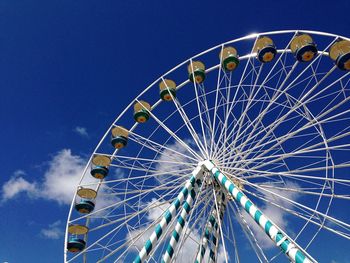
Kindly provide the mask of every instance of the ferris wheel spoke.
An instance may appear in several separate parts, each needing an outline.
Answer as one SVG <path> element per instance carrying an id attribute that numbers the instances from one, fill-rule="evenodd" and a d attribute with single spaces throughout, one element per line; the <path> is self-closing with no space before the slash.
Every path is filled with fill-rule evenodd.
<path id="1" fill-rule="evenodd" d="M 235 251 L 235 261 L 236 263 L 240 263 L 240 256 L 238 248 L 237 239 L 240 239 L 233 226 L 232 221 L 233 223 L 233 218 L 231 218 L 231 213 L 227 212 L 229 224 L 229 228 L 231 231 L 231 235 L 233 240 L 233 244 Z M 231 209 L 231 210 L 235 212 L 233 208 L 232 209 L 232 205 L 228 200 L 228 205 L 227 209 L 228 211 L 230 207 Z M 237 218 L 238 220 L 236 221 L 239 221 L 239 219 Z"/>
<path id="2" fill-rule="evenodd" d="M 203 156 L 205 153 L 205 146 L 204 146 L 195 129 L 192 124 L 191 119 L 189 119 L 185 111 L 183 105 L 182 107 L 177 97 L 176 99 L 173 99 L 174 104 L 176 105 L 177 109 L 181 116 L 183 120 L 183 121 L 191 135 L 192 138 L 196 144 L 199 150 L 200 150 Z"/>
<path id="3" fill-rule="evenodd" d="M 230 161 L 230 157 L 231 159 L 233 155 L 234 156 L 233 152 L 232 154 L 228 156 L 227 155 L 225 159 L 228 161 L 225 163 L 229 163 Z M 248 115 L 247 118 L 248 122 L 246 123 L 250 123 L 251 121 Z M 262 123 L 261 128 L 266 130 L 265 126 L 264 126 Z M 277 136 L 273 133 L 272 132 L 272 136 L 276 137 Z M 285 152 L 282 147 L 281 148 L 283 152 Z M 244 141 L 244 137 L 243 136 L 242 141 Z"/>
<path id="4" fill-rule="evenodd" d="M 294 70 L 298 64 L 298 62 L 295 62 L 294 64 L 287 74 L 284 80 L 275 93 L 273 97 L 269 103 L 263 111 L 259 113 L 258 117 L 254 119 L 252 123 L 245 129 L 244 128 L 244 133 L 255 121 L 255 123 L 250 134 L 250 136 L 253 134 L 260 120 L 266 113 L 272 105 L 273 102 L 277 100 L 279 96 L 276 95 L 278 90 L 281 90 L 284 85 L 288 79 L 292 74 Z M 279 59 L 272 68 L 269 73 L 258 87 L 258 92 L 260 89 L 260 88 L 264 86 L 268 79 L 268 78 L 274 69 L 277 64 L 278 66 L 278 64 L 282 58 L 284 53 L 286 52 L 287 47 L 286 47 Z M 238 138 L 240 134 L 238 132 L 237 136 Z M 248 136 L 248 140 L 249 142 L 249 138 Z M 234 126 L 233 131 L 235 128 Z"/>
<path id="5" fill-rule="evenodd" d="M 216 131 L 216 123 L 218 104 L 219 94 L 221 83 L 225 80 L 226 72 L 221 68 L 223 67 L 219 66 L 217 78 L 215 96 L 215 100 L 213 118 L 213 126 L 211 134 L 210 153 L 209 159 L 210 158 L 212 158 L 212 154 L 214 143 L 214 131 Z M 220 57 L 220 61 L 219 65 L 222 65 L 223 57 L 223 53 L 224 45 L 221 45 Z M 221 71 L 224 75 L 224 76 L 225 77 L 220 80 L 221 75 Z"/>
<path id="6" fill-rule="evenodd" d="M 230 93 L 228 92 L 227 101 L 226 105 L 226 109 L 224 119 L 224 130 L 223 128 L 218 138 L 218 140 L 219 142 L 222 138 L 223 136 L 225 142 L 226 139 L 227 133 L 227 128 L 229 116 L 230 116 L 229 113 L 232 112 L 233 107 L 236 105 L 236 98 L 238 94 L 238 92 L 242 84 L 242 83 L 246 76 L 246 73 L 248 69 L 248 61 L 245 66 L 239 82 L 231 102 L 230 101 Z M 231 79 L 232 73 L 230 73 L 229 83 L 225 86 L 230 87 L 231 83 Z M 230 91 L 232 89 L 228 88 L 228 91 Z M 250 58 L 247 59 L 250 60 Z"/>
<path id="7" fill-rule="evenodd" d="M 129 166 L 125 165 L 111 164 L 110 166 L 112 167 L 129 170 L 132 171 L 139 171 L 148 173 L 150 176 L 150 174 L 156 177 L 160 177 L 168 174 L 177 175 L 183 175 L 185 171 L 186 172 L 189 172 L 193 170 L 192 168 L 187 168 L 169 171 L 165 171 L 159 172 L 159 170 L 142 167 L 138 168 L 138 166 Z M 109 180 L 111 181 L 106 181 L 109 182 L 117 182 L 114 180 Z M 105 182 L 101 182 L 102 185 Z"/>
<path id="8" fill-rule="evenodd" d="M 236 98 L 243 82 L 246 76 L 246 72 L 247 72 L 250 59 L 249 57 L 248 60 L 245 65 L 242 75 L 238 84 L 235 92 L 231 102 L 229 97 L 227 97 L 227 107 L 226 114 L 224 122 L 224 128 L 220 134 L 218 138 L 218 141 L 220 141 L 222 136 L 224 139 L 224 141 L 226 141 L 227 135 L 227 130 L 226 128 L 228 124 L 228 121 L 230 114 L 228 113 L 232 112 L 233 109 L 236 104 Z"/>
<path id="9" fill-rule="evenodd" d="M 187 175 L 192 171 L 193 171 L 193 168 L 187 168 L 185 169 L 171 170 L 159 172 L 155 172 L 153 173 L 140 176 L 127 177 L 125 178 L 109 180 L 105 180 L 100 182 L 88 183 L 83 183 L 79 186 L 82 187 L 89 187 L 97 185 L 104 185 L 113 184 L 117 183 L 118 185 L 122 183 L 136 181 L 145 179 L 149 179 L 151 175 L 155 179 L 158 177 L 162 177 L 169 174 L 173 175 L 177 175 L 179 177 L 175 180 L 182 180 L 182 176 L 183 177 Z M 149 169 L 147 172 L 150 173 Z"/>
<path id="10" fill-rule="evenodd" d="M 276 143 L 281 144 L 288 140 L 288 139 L 292 138 L 297 134 L 314 126 L 316 126 L 320 124 L 325 123 L 335 118 L 334 117 L 334 116 L 329 117 L 329 118 L 322 120 L 315 119 L 315 121 L 308 123 L 300 128 L 294 131 L 289 131 L 289 133 L 287 133 L 277 138 L 273 139 L 268 142 L 262 144 L 259 146 L 265 146 L 272 143 Z M 346 135 L 340 135 L 335 137 L 331 137 L 331 138 L 327 140 L 328 142 L 338 140 L 336 139 L 340 139 L 348 135 L 348 133 L 344 134 Z M 339 113 L 339 115 L 342 115 L 347 113 L 349 111 L 346 111 Z M 258 147 L 254 147 L 249 150 L 251 151 L 256 148 Z M 318 144 L 314 144 L 317 146 L 322 144 L 324 143 L 320 143 Z M 265 154 L 268 152 L 266 151 L 263 153 Z"/>
<path id="11" fill-rule="evenodd" d="M 197 87 L 197 82 L 194 78 L 193 81 L 193 85 L 195 93 L 197 108 L 198 113 L 200 121 L 201 130 L 204 143 L 205 152 L 207 159 L 209 156 L 208 148 L 207 141 L 208 141 L 207 138 L 205 130 L 203 124 L 202 112 L 201 110 L 199 93 Z M 189 62 L 191 66 L 191 73 L 194 77 L 194 69 L 192 61 L 192 59 L 191 58 Z M 198 84 L 199 86 L 202 84 Z"/>
<path id="12" fill-rule="evenodd" d="M 231 145 L 229 145 L 227 146 L 229 140 L 231 140 L 231 138 L 235 138 L 236 136 L 237 131 L 235 131 L 232 127 L 237 121 L 236 116 L 232 113 L 234 112 L 228 112 L 230 113 L 226 113 L 232 117 L 233 121 L 225 128 L 224 123 L 222 122 L 220 123 L 223 123 L 223 129 L 221 130 L 229 130 L 232 128 L 232 130 L 228 135 L 226 132 L 225 136 L 222 136 L 220 133 L 218 141 L 222 141 L 223 142 L 221 145 L 219 144 L 218 143 L 216 148 L 215 146 L 215 155 L 214 155 L 216 159 L 219 158 L 220 153 L 226 152 L 228 151 L 226 151 L 228 147 L 231 147 Z M 247 123 L 242 126 L 244 126 L 249 124 L 249 122 L 247 122 Z M 258 103 L 258 101 L 254 103 L 254 104 Z"/>
<path id="13" fill-rule="evenodd" d="M 290 179 L 304 179 L 303 182 L 309 182 L 310 184 L 314 183 L 316 185 L 320 185 L 314 182 L 321 182 L 325 181 L 328 182 L 332 182 L 343 185 L 350 184 L 350 180 L 337 178 L 323 177 L 307 175 L 297 174 L 297 172 L 300 173 L 305 172 L 309 173 L 315 171 L 320 171 L 328 169 L 331 170 L 338 168 L 350 167 L 350 163 L 346 164 L 335 166 L 337 167 L 332 167 L 328 166 L 327 168 L 321 167 L 306 170 L 291 170 L 287 172 L 278 172 L 274 171 L 272 172 L 260 170 L 247 169 L 235 168 L 225 169 L 228 170 L 235 170 L 237 171 L 253 173 L 254 174 L 242 177 L 237 177 L 238 180 L 249 180 L 257 178 L 264 178 L 276 176 L 278 175 Z"/>
<path id="14" fill-rule="evenodd" d="M 240 114 L 239 118 L 236 123 L 232 130 L 233 132 L 238 126 L 237 131 L 237 137 L 236 135 L 232 143 L 232 147 L 235 147 L 237 139 L 238 138 L 240 137 L 240 132 L 242 128 L 244 119 L 247 117 L 248 117 L 247 112 L 248 111 L 250 107 L 252 102 L 253 102 L 255 97 L 258 93 L 260 89 L 263 86 L 259 86 L 257 91 L 254 94 L 254 90 L 257 85 L 261 72 L 263 68 L 263 65 L 261 65 L 258 72 L 253 85 L 249 94 L 247 105 L 246 104 L 242 114 Z"/>
<path id="15" fill-rule="evenodd" d="M 229 205 L 234 213 L 238 222 L 242 229 L 249 242 L 255 253 L 260 263 L 266 262 L 270 262 L 269 261 L 264 253 L 257 240 L 249 225 L 243 215 L 241 211 L 235 202 L 234 200 L 233 202 L 229 202 Z M 232 220 L 229 215 L 229 220 L 231 221 Z"/>
<path id="16" fill-rule="evenodd" d="M 317 138 L 318 134 L 317 132 L 311 132 L 311 131 L 307 133 L 298 134 L 292 137 L 286 137 L 284 141 L 284 139 L 280 140 L 276 135 L 265 143 L 260 144 L 260 149 L 256 147 L 255 151 L 249 151 L 251 152 L 246 151 L 245 158 L 244 158 L 246 165 L 250 165 L 250 161 L 253 162 L 260 159 L 265 159 L 266 156 L 275 156 L 275 153 L 270 151 L 276 150 L 275 151 L 279 152 L 278 149 L 282 149 L 284 154 L 288 154 L 290 152 L 294 152 L 303 149 L 311 143 Z M 286 152 L 283 148 L 283 143 L 288 140 L 296 140 L 301 138 L 303 137 L 305 138 L 305 142 L 292 151 L 291 149 Z M 309 139 L 311 136 L 311 139 L 307 140 L 309 136 Z M 265 151 L 264 148 L 268 148 Z M 296 125 L 300 124 L 298 122 Z M 294 130 L 292 128 L 290 131 Z M 320 145 L 324 144 L 322 142 Z M 271 145 L 271 147 L 267 146 Z M 269 155 L 266 154 L 269 153 Z"/>
<path id="17" fill-rule="evenodd" d="M 259 125 L 267 113 L 269 109 L 278 98 L 288 90 L 288 86 L 282 92 L 282 88 L 286 82 L 287 79 L 289 78 L 290 74 L 296 66 L 298 64 L 294 64 L 291 70 L 286 77 L 282 84 L 280 88 L 281 92 L 280 93 L 276 92 L 273 97 L 263 111 L 259 113 L 259 117 L 255 119 L 256 121 L 254 126 L 250 132 L 250 135 L 246 140 L 240 147 L 240 151 L 242 151 L 245 146 L 250 140 L 255 138 L 260 135 L 263 131 L 256 132 L 256 129 Z M 268 125 L 266 128 L 268 132 L 264 134 L 264 136 L 256 143 L 254 147 L 258 147 L 271 132 L 276 129 L 280 123 L 284 121 L 290 114 L 290 113 L 294 112 L 296 107 L 294 105 L 289 111 L 281 116 L 282 111 L 281 110 L 280 114 L 275 121 Z M 316 84 L 314 87 L 317 86 Z"/>
<path id="18" fill-rule="evenodd" d="M 191 156 L 185 154 L 177 151 L 172 148 L 160 144 L 154 141 L 144 137 L 140 135 L 135 133 L 136 132 L 131 132 L 130 135 L 130 139 L 139 144 L 142 146 L 146 147 L 151 150 L 152 150 L 157 153 L 160 153 L 166 150 L 170 152 L 189 159 L 194 161 L 198 161 L 196 159 Z M 192 151 L 193 150 L 189 151 L 192 155 Z M 187 149 L 187 143 L 185 148 Z M 164 154 L 166 153 L 161 153 Z"/>
<path id="19" fill-rule="evenodd" d="M 323 158 L 326 151 L 346 150 L 350 150 L 348 148 L 350 145 L 340 145 L 329 147 L 324 147 L 313 149 L 301 150 L 294 152 L 279 154 L 274 155 L 266 157 L 261 157 L 253 160 L 249 160 L 249 164 L 253 164 L 249 169 L 257 170 L 270 165 L 275 164 L 282 160 L 293 160 L 297 158 L 302 158 L 305 160 L 310 160 L 308 164 L 304 166 L 298 167 L 297 171 L 298 170 L 310 171 L 310 170 L 304 168 L 311 167 L 318 169 L 318 166 L 325 164 Z M 311 156 L 310 153 L 319 154 L 317 155 Z M 310 161 L 315 158 L 314 162 Z M 244 166 L 247 167 L 248 163 Z M 257 160 L 261 160 L 258 163 Z M 240 168 L 244 168 L 242 165 Z M 311 170 L 312 172 L 316 170 Z M 317 167 L 313 167 L 316 166 L 317 164 Z"/>
<path id="20" fill-rule="evenodd" d="M 171 130 L 151 112 L 149 112 L 150 116 L 167 132 L 172 136 L 175 140 L 176 141 L 186 149 L 195 157 L 202 159 L 202 157 L 201 157 L 194 151 L 182 140 Z M 136 101 L 140 103 L 137 99 Z M 194 158 L 189 158 L 192 159 Z"/>
<path id="21" fill-rule="evenodd" d="M 172 156 L 167 155 L 166 157 L 169 159 L 164 160 L 164 159 L 157 158 L 149 159 L 151 158 L 135 157 L 122 155 L 118 155 L 116 159 L 120 159 L 128 161 L 130 160 L 131 161 L 136 160 L 140 162 L 141 161 L 143 161 L 147 163 L 145 164 L 159 163 L 159 164 L 163 163 L 167 164 L 182 165 L 190 166 L 194 168 L 195 165 L 187 162 L 179 161 L 175 158 L 173 159 L 169 158 Z"/>
<path id="22" fill-rule="evenodd" d="M 350 144 L 343 144 L 339 145 L 330 146 L 315 148 L 315 145 L 310 146 L 306 148 L 284 153 L 279 153 L 266 156 L 262 156 L 251 159 L 242 160 L 240 163 L 244 163 L 246 167 L 250 164 L 255 163 L 262 164 L 260 165 L 256 165 L 251 167 L 254 169 L 258 169 L 267 166 L 276 162 L 290 158 L 305 158 L 312 159 L 323 158 L 324 152 L 327 151 L 345 150 L 345 151 L 349 150 Z M 310 153 L 314 153 L 315 155 L 314 156 L 310 155 Z M 319 153 L 322 155 L 317 155 L 315 154 Z M 319 143 L 318 146 L 320 146 Z M 261 162 L 256 162 L 259 161 Z M 242 168 L 244 167 L 239 167 Z"/>
<path id="23" fill-rule="evenodd" d="M 177 97 L 175 99 L 171 92 L 168 93 L 172 96 L 172 100 L 175 106 L 183 121 L 191 135 L 198 148 L 202 153 L 204 156 L 204 146 L 200 139 L 199 138 L 196 132 L 183 107 L 180 103 Z M 162 76 L 162 80 L 165 84 L 164 78 Z"/>
<path id="24" fill-rule="evenodd" d="M 282 88 L 291 74 L 297 65 L 295 63 L 292 68 L 287 75 L 281 85 L 277 91 L 281 91 L 280 93 L 275 93 L 270 102 L 267 106 L 265 110 L 259 114 L 259 119 L 257 119 L 257 122 L 253 128 L 251 134 L 253 134 L 256 126 L 258 122 L 261 122 L 261 120 L 264 116 L 269 107 L 283 94 L 292 87 L 292 86 L 310 67 L 312 68 L 313 63 L 318 60 L 318 58 L 322 58 L 322 56 L 320 56 L 317 58 L 313 61 L 296 77 L 294 79 L 286 88 L 282 91 Z M 321 82 L 325 80 L 335 69 L 335 67 L 333 67 L 320 81 L 316 82 L 316 84 L 305 94 L 304 94 L 303 98 L 307 97 L 308 95 L 309 94 L 319 86 Z M 282 116 L 282 120 L 288 116 L 293 110 L 293 107 L 287 114 L 287 115 Z M 260 133 L 258 133 L 254 135 L 256 136 Z"/>
<path id="25" fill-rule="evenodd" d="M 322 120 L 323 117 L 335 110 L 342 105 L 347 102 L 350 98 L 348 97 L 330 109 L 323 113 L 315 116 L 313 121 L 312 121 L 308 123 L 303 127 L 297 130 L 292 132 L 292 134 L 296 133 L 311 127 L 314 126 L 324 123 L 328 120 L 330 120 L 335 118 L 338 117 L 334 115 L 326 119 Z M 298 101 L 297 106 L 295 106 L 291 109 L 290 109 L 288 113 L 282 117 L 282 118 L 286 118 L 288 114 L 289 114 L 302 106 L 305 106 L 309 101 L 311 99 L 321 92 L 327 90 L 334 85 L 340 81 L 339 79 L 329 85 L 312 97 L 305 101 Z M 267 128 L 271 128 L 269 126 L 275 126 L 274 130 L 278 125 L 281 119 L 277 119 L 271 124 L 267 127 Z M 346 110 L 336 115 L 340 116 L 350 112 Z M 288 133 L 280 137 L 287 136 L 291 137 L 290 136 L 292 135 Z M 259 144 L 257 144 L 252 148 L 255 148 L 259 146 Z M 259 133 L 257 133 L 253 136 L 255 137 L 259 135 Z M 303 96 L 305 98 L 308 94 L 308 93 Z M 326 78 L 322 78 L 323 81 Z M 334 68 L 331 69 L 334 70 Z"/>
<path id="26" fill-rule="evenodd" d="M 227 137 L 225 141 L 227 142 L 233 138 L 234 140 L 238 137 L 237 132 L 234 128 L 233 128 L 229 135 Z M 223 147 L 216 152 L 219 152 L 222 157 L 226 157 L 227 154 L 231 154 L 231 152 L 227 153 L 225 152 L 227 151 L 222 151 L 222 149 Z M 241 141 L 245 141 L 250 135 L 251 134 L 247 133 L 249 135 L 245 135 L 241 136 Z M 256 129 L 261 129 L 258 131 L 265 130 L 267 128 L 262 125 Z M 248 127 L 252 122 L 251 120 L 248 120 L 244 126 Z M 227 147 L 233 149 L 234 149 L 232 141 L 231 143 L 229 143 Z M 272 111 L 279 107 L 281 105 L 277 105 L 271 109 L 269 110 Z M 252 106 L 255 104 L 257 104 L 261 101 L 257 100 Z M 253 145 L 254 142 L 250 142 L 249 144 Z M 246 134 L 245 130 L 242 134 Z"/>
<path id="27" fill-rule="evenodd" d="M 264 188 L 269 188 L 279 190 L 283 190 L 283 191 L 299 193 L 305 195 L 314 195 L 324 197 L 339 199 L 343 199 L 350 200 L 350 196 L 349 194 L 345 195 L 340 195 L 333 193 L 329 194 L 321 192 L 309 191 L 302 190 L 298 189 L 291 188 L 279 187 L 267 185 L 263 185 Z M 321 190 L 320 188 L 319 190 Z"/>

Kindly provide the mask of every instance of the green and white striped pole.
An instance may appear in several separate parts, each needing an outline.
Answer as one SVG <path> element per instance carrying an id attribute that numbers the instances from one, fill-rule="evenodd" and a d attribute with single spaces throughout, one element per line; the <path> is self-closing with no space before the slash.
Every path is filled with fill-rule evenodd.
<path id="1" fill-rule="evenodd" d="M 199 247 L 195 261 L 195 263 L 201 263 L 208 246 L 209 241 L 213 239 L 214 247 L 214 251 L 212 247 L 211 249 L 210 247 L 210 254 L 209 252 L 211 258 L 215 258 L 215 248 L 217 245 L 217 237 L 219 228 L 218 221 L 223 219 L 223 212 L 225 209 L 225 195 L 221 190 L 219 195 L 218 193 L 216 200 L 218 205 L 217 207 L 214 203 L 214 205 L 211 213 L 208 219 L 208 221 L 206 225 L 205 231 L 201 241 Z"/>
<path id="2" fill-rule="evenodd" d="M 163 256 L 162 263 L 169 263 L 171 260 L 173 256 L 184 226 L 188 215 L 191 210 L 191 207 L 197 193 L 198 187 L 195 186 L 191 191 L 183 205 L 179 216 L 176 223 L 175 228 L 172 233 L 169 243 L 165 252 Z"/>
<path id="3" fill-rule="evenodd" d="M 197 180 L 202 177 L 203 173 L 202 172 L 202 166 L 197 166 L 195 170 L 192 172 L 192 176 L 190 178 L 186 183 L 182 190 L 164 214 L 164 215 L 159 224 L 158 224 L 148 240 L 146 242 L 144 246 L 134 260 L 133 263 L 140 263 L 147 259 L 149 255 L 153 249 L 164 232 L 164 231 L 175 215 L 177 211 L 181 204 L 195 186 Z"/>
<path id="4" fill-rule="evenodd" d="M 212 212 L 211 214 L 205 228 L 203 236 L 199 246 L 199 250 L 196 257 L 195 263 L 201 263 L 202 261 L 208 245 L 208 242 L 212 233 L 212 231 L 216 222 L 216 221 L 214 216 Z"/>
<path id="5" fill-rule="evenodd" d="M 216 214 L 215 215 L 216 221 L 214 225 L 214 228 L 211 241 L 212 245 L 210 249 L 209 256 L 209 263 L 215 263 L 216 261 L 218 251 L 218 247 L 220 235 L 219 219 L 221 223 L 222 222 L 224 214 L 224 212 L 226 208 L 227 200 L 226 196 L 224 192 L 220 192 L 222 193 L 216 198 L 221 200 L 218 200 L 218 205 L 219 215 L 218 215 L 216 210 L 215 209 Z"/>
<path id="6" fill-rule="evenodd" d="M 247 197 L 244 193 L 240 191 L 238 187 L 217 168 L 211 161 L 208 160 L 204 162 L 204 166 L 211 172 L 213 176 L 220 185 L 226 189 L 229 193 L 245 210 L 255 221 L 264 231 L 270 238 L 287 256 L 292 262 L 301 263 L 312 263 L 317 262 L 312 258 L 299 249 L 297 244 L 291 239 L 286 235 L 263 214 Z"/>

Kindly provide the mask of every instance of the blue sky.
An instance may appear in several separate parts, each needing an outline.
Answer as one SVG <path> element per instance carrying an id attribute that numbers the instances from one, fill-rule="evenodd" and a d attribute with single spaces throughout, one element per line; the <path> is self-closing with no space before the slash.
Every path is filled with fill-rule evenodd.
<path id="1" fill-rule="evenodd" d="M 53 176 L 62 172 L 63 164 L 68 161 L 80 168 L 117 114 L 145 87 L 160 75 L 192 55 L 215 45 L 250 33 L 284 29 L 311 29 L 349 36 L 348 13 L 350 2 L 346 0 L 332 2 L 328 1 L 264 1 L 223 1 L 219 2 L 209 1 L 76 1 L 30 1 L 2 0 L 0 4 L 0 85 L 1 89 L 0 104 L 1 141 L 2 152 L 0 156 L 2 171 L 0 179 L 1 198 L 0 237 L 0 262 L 63 262 L 63 233 L 68 210 L 69 197 L 65 196 L 64 185 L 60 186 L 55 183 Z M 21 177 L 25 179 L 11 190 L 4 191 L 9 180 Z M 334 255 L 335 262 L 347 262 L 346 255 Z M 37 187 L 32 191 L 20 191 L 29 187 Z M 337 239 L 335 243 L 348 242 Z"/>

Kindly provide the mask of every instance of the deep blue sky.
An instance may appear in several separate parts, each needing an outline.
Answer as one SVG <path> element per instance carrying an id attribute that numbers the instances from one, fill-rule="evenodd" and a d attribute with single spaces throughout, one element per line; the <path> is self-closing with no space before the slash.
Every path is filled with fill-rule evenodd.
<path id="1" fill-rule="evenodd" d="M 52 159 L 64 149 L 71 149 L 72 154 L 84 158 L 89 155 L 116 115 L 146 86 L 161 74 L 192 55 L 222 42 L 254 32 L 289 29 L 310 29 L 350 36 L 349 15 L 350 1 L 229 1 L 98 1 L 84 0 L 70 1 L 64 0 L 34 1 L 1 0 L 0 5 L 0 116 L 1 130 L 0 143 L 2 151 L 0 155 L 1 167 L 0 186 L 15 176 L 21 176 L 31 183 L 41 183 L 50 166 Z M 37 197 L 22 193 L 0 204 L 0 262 L 62 262 L 63 238 L 49 239 L 41 232 L 56 222 L 58 228 L 63 230 L 69 207 L 43 195 Z"/>

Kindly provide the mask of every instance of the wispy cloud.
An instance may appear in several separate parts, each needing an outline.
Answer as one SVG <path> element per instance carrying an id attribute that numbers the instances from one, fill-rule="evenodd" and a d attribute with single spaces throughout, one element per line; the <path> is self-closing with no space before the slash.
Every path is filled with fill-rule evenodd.
<path id="1" fill-rule="evenodd" d="M 3 203 L 17 197 L 21 194 L 25 194 L 30 198 L 35 199 L 42 198 L 46 200 L 52 200 L 61 205 L 70 205 L 86 164 L 87 160 L 78 155 L 74 155 L 70 149 L 63 149 L 53 156 L 50 162 L 48 162 L 48 166 L 42 177 L 44 179 L 30 182 L 26 179 L 26 173 L 20 170 L 16 171 L 12 177 L 2 186 L 1 197 L 1 202 Z M 113 204 L 120 200 L 112 194 L 112 190 L 106 185 L 102 185 L 99 190 L 99 193 L 96 199 L 96 210 Z M 92 177 L 88 170 L 83 179 L 82 184 L 89 185 L 88 187 L 93 187 L 100 181 Z M 108 212 L 107 210 L 103 212 Z"/>
<path id="2" fill-rule="evenodd" d="M 84 159 L 77 155 L 73 155 L 70 149 L 64 149 L 55 155 L 51 161 L 47 170 L 44 175 L 44 180 L 41 185 L 42 191 L 46 197 L 46 198 L 54 200 L 61 204 L 70 204 L 75 190 L 77 186 L 86 162 Z"/>
<path id="3" fill-rule="evenodd" d="M 79 156 L 73 155 L 70 149 L 64 149 L 57 153 L 48 164 L 48 168 L 44 174 L 42 181 L 36 181 L 30 182 L 23 177 L 28 176 L 22 171 L 16 171 L 12 177 L 2 187 L 2 193 L 1 198 L 3 202 L 16 197 L 20 194 L 26 194 L 32 198 L 42 198 L 54 200 L 61 204 L 70 204 L 85 165 L 85 160 Z"/>
<path id="4" fill-rule="evenodd" d="M 160 183 L 164 183 L 168 181 L 170 176 L 173 176 L 173 171 L 181 171 L 187 168 L 187 169 L 191 167 L 190 165 L 192 161 L 185 155 L 190 155 L 187 150 L 187 149 L 183 147 L 177 140 L 174 144 L 167 145 L 167 148 L 163 150 L 161 156 L 157 160 L 158 162 L 155 168 L 158 173 L 163 173 L 163 175 L 155 177 Z M 193 141 L 188 139 L 184 141 L 193 148 Z M 188 175 L 189 171 L 182 171 L 183 175 Z"/>
<path id="5" fill-rule="evenodd" d="M 59 220 L 49 225 L 48 228 L 45 228 L 41 230 L 40 235 L 45 238 L 48 239 L 58 239 L 62 236 L 64 232 L 62 228 L 61 230 L 61 221 Z"/>
<path id="6" fill-rule="evenodd" d="M 87 137 L 85 138 L 89 137 L 89 135 L 86 128 L 84 127 L 78 126 L 74 128 L 74 132 L 75 132 L 81 136 L 83 137 Z"/>
<path id="7" fill-rule="evenodd" d="M 36 196 L 37 194 L 37 187 L 35 183 L 33 182 L 31 183 L 22 177 L 26 175 L 24 171 L 20 170 L 16 170 L 18 171 L 15 171 L 13 176 L 2 186 L 2 202 L 6 201 L 6 200 L 14 198 L 16 196 L 21 193 L 25 193 L 32 197 Z"/>

